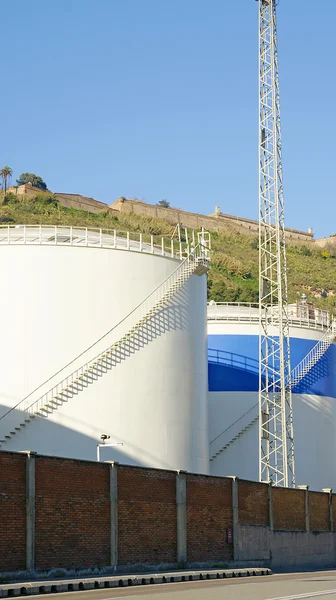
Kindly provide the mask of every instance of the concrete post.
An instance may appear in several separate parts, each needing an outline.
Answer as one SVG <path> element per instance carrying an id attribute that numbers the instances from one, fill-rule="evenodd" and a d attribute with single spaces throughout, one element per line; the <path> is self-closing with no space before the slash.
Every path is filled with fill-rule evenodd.
<path id="1" fill-rule="evenodd" d="M 333 531 L 333 506 L 332 502 L 333 498 L 333 490 L 330 488 L 326 488 L 322 489 L 322 492 L 328 493 L 329 497 L 329 513 L 330 527 L 330 531 Z"/>
<path id="2" fill-rule="evenodd" d="M 231 476 L 232 482 L 232 505 L 233 527 L 233 560 L 239 560 L 239 510 L 238 487 L 238 478 L 235 476 Z"/>
<path id="3" fill-rule="evenodd" d="M 269 528 L 273 533 L 274 527 L 274 519 L 273 510 L 272 491 L 272 485 L 270 484 L 268 484 L 268 500 L 269 520 Z"/>
<path id="4" fill-rule="evenodd" d="M 300 485 L 302 486 L 298 486 L 298 489 L 305 490 L 305 518 L 306 532 L 310 531 L 310 520 L 309 501 L 309 486 L 305 485 Z"/>
<path id="5" fill-rule="evenodd" d="M 35 458 L 36 452 L 27 451 L 26 468 L 26 569 L 32 572 L 35 568 Z"/>
<path id="6" fill-rule="evenodd" d="M 177 564 L 185 564 L 187 561 L 187 522 L 186 499 L 186 473 L 182 471 L 178 471 L 176 477 L 176 503 L 177 525 Z"/>
<path id="7" fill-rule="evenodd" d="M 119 463 L 112 461 L 104 461 L 110 463 L 110 563 L 116 570 L 118 563 L 118 478 L 117 480 L 118 465 Z"/>

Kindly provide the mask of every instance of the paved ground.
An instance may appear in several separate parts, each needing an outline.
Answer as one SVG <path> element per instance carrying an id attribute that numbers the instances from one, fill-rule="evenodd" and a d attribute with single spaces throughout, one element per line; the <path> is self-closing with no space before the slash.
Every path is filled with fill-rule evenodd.
<path id="1" fill-rule="evenodd" d="M 169 600 L 169 596 L 175 600 L 287 600 L 292 600 L 309 598 L 336 599 L 336 571 L 320 571 L 312 573 L 282 574 L 263 577 L 222 580 L 199 581 L 195 582 L 161 584 L 122 589 L 105 589 L 92 591 L 74 592 L 62 594 L 62 600 L 93 600 L 121 600 L 125 599 L 156 600 Z M 55 596 L 43 594 L 44 599 L 47 595 L 49 600 Z"/>

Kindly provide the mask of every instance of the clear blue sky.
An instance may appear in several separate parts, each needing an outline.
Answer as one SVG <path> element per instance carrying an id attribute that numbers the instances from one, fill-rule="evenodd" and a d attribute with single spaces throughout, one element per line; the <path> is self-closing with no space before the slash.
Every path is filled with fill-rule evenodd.
<path id="1" fill-rule="evenodd" d="M 175 207 L 208 214 L 219 204 L 223 213 L 258 218 L 258 66 L 258 4 L 252 0 L 12 0 L 1 6 L 2 114 L 0 164 L 12 166 L 16 178 L 22 171 L 32 171 L 43 177 L 51 190 L 85 194 L 110 204 L 120 196 L 137 197 L 153 204 L 164 197 Z M 336 230 L 335 188 L 334 184 L 336 124 L 335 117 L 335 34 L 336 4 L 334 0 L 325 0 L 321 6 L 314 0 L 280 0 L 278 12 L 286 216 L 286 226 L 303 229 L 312 226 L 317 236 L 328 235 Z"/>

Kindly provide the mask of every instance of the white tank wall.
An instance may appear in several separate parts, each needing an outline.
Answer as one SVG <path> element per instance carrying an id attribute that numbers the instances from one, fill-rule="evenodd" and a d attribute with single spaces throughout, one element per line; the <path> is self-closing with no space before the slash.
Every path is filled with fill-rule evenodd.
<path id="1" fill-rule="evenodd" d="M 123 448 L 103 450 L 102 459 L 117 460 L 128 463 L 207 473 L 208 467 L 206 316 L 206 277 L 192 275 L 154 324 L 154 338 L 46 419 L 36 419 L 2 448 L 16 450 L 31 449 L 47 454 L 95 459 L 96 444 L 101 433 L 111 434 L 111 442 L 123 442 Z M 2 372 L 0 392 L 1 415 L 116 324 L 161 283 L 177 267 L 178 262 L 171 259 L 128 251 L 60 246 L 1 246 L 0 251 L 2 270 L 2 293 L 0 297 L 0 312 L 3 316 L 0 349 Z M 126 323 L 99 346 L 100 351 L 119 338 L 127 329 Z M 11 428 L 11 415 L 0 421 L 1 439 Z"/>
<path id="2" fill-rule="evenodd" d="M 210 446 L 210 457 L 227 443 L 249 423 L 258 413 L 258 406 L 253 408 L 258 402 L 258 393 L 246 392 L 209 392 L 209 441 L 216 440 Z M 259 475 L 258 468 L 258 424 L 254 424 L 251 428 L 210 463 L 210 473 L 219 476 L 235 476 L 250 480 L 258 480 Z M 245 418 L 234 424 L 242 415 L 249 411 Z M 220 435 L 225 430 L 227 431 Z"/>
<path id="3" fill-rule="evenodd" d="M 312 490 L 321 490 L 325 488 L 336 488 L 336 468 L 335 463 L 336 441 L 336 427 L 335 400 L 327 397 L 293 394 L 293 403 L 295 446 L 295 465 L 297 485 L 309 485 Z M 233 426 L 215 442 L 210 445 L 210 455 L 234 437 L 257 413 L 258 408 L 252 409 L 250 415 L 246 415 L 243 424 L 231 425 L 258 402 L 258 394 L 250 392 L 211 392 L 209 396 L 209 440 L 211 441 L 227 427 Z M 250 480 L 259 480 L 259 448 L 258 423 L 254 423 L 247 431 L 222 453 L 210 463 L 210 474 L 221 476 L 233 475 Z"/>
<path id="4" fill-rule="evenodd" d="M 293 405 L 295 448 L 296 485 L 309 485 L 311 489 L 336 488 L 336 468 L 335 464 L 336 438 L 336 399 L 328 397 L 304 394 L 293 394 Z M 209 410 L 209 429 L 210 457 L 236 435 L 257 415 L 258 407 L 253 408 L 241 421 L 234 425 L 235 421 L 258 403 L 258 392 L 209 392 L 208 400 Z M 259 479 L 259 450 L 258 423 L 255 423 L 238 439 L 210 463 L 210 473 L 219 476 L 233 475 L 247 479 L 255 480 Z M 259 329 L 257 324 L 242 323 L 208 322 L 208 335 L 258 335 Z M 289 335 L 294 338 L 303 338 L 318 341 L 322 337 L 322 332 L 311 329 L 292 327 Z M 214 442 L 211 443 L 224 429 L 228 430 Z"/>
<path id="5" fill-rule="evenodd" d="M 321 396 L 293 394 L 293 407 L 295 434 L 295 462 L 297 485 L 309 485 L 311 489 L 318 490 L 325 488 L 336 488 L 335 446 L 336 424 L 335 399 Z"/>

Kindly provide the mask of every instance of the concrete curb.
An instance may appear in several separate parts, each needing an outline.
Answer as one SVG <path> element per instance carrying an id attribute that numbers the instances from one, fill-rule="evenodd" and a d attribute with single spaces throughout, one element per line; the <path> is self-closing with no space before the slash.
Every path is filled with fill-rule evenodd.
<path id="1" fill-rule="evenodd" d="M 88 590 L 153 584 L 182 582 L 202 580 L 220 579 L 238 577 L 259 576 L 272 575 L 271 569 L 265 568 L 249 568 L 246 569 L 218 570 L 214 569 L 194 571 L 185 571 L 148 574 L 111 576 L 88 578 L 47 581 L 25 582 L 0 585 L 0 598 L 4 598 L 31 595 Z"/>

